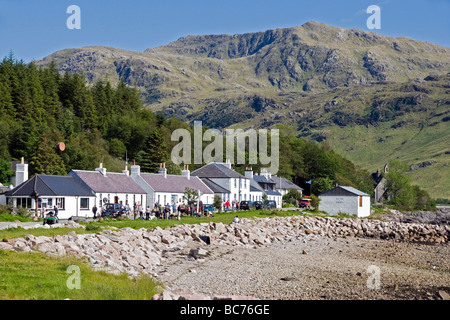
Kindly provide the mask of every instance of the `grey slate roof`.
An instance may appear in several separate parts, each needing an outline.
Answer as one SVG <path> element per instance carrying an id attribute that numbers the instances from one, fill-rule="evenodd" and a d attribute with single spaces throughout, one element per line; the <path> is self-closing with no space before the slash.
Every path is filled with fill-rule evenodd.
<path id="1" fill-rule="evenodd" d="M 254 175 L 253 178 L 256 182 L 261 183 L 271 184 L 275 184 L 275 182 L 269 180 L 264 176 L 258 175 Z"/>
<path id="2" fill-rule="evenodd" d="M 12 190 L 5 195 L 9 197 L 17 197 L 21 196 L 25 197 L 30 196 L 35 189 L 41 196 L 93 196 L 92 192 L 73 177 L 71 176 L 63 176 L 43 175 L 37 174 Z"/>
<path id="3" fill-rule="evenodd" d="M 293 189 L 303 191 L 303 189 L 292 182 L 283 177 L 272 176 L 271 179 L 272 181 L 276 183 L 276 189 Z"/>
<path id="4" fill-rule="evenodd" d="M 178 175 L 166 175 L 166 179 L 162 174 L 148 173 L 141 173 L 141 176 L 150 187 L 157 192 L 163 192 L 184 193 L 186 187 L 196 190 L 200 190 L 203 194 L 213 194 L 214 192 L 198 177 L 191 175 L 190 180 L 186 177 Z"/>
<path id="5" fill-rule="evenodd" d="M 230 193 L 230 191 L 224 188 L 213 181 L 207 178 L 202 178 L 204 179 L 200 179 L 215 193 Z"/>
<path id="6" fill-rule="evenodd" d="M 106 173 L 106 177 L 101 173 L 97 171 L 72 170 L 69 175 L 77 176 L 92 190 L 97 193 L 113 193 L 146 194 L 146 192 L 129 176 L 123 173 Z"/>
<path id="7" fill-rule="evenodd" d="M 320 196 L 332 196 L 336 195 L 341 196 L 349 195 L 364 196 L 369 196 L 369 195 L 359 190 L 349 186 L 336 186 L 336 187 L 330 190 L 326 191 L 319 195 Z"/>
<path id="8" fill-rule="evenodd" d="M 233 170 L 229 169 L 226 165 L 220 163 L 216 163 L 215 162 L 208 164 L 192 172 L 191 171 L 191 176 L 197 176 L 201 178 L 245 178 L 244 176 Z"/>
<path id="9" fill-rule="evenodd" d="M 278 191 L 274 190 L 265 190 L 264 193 L 268 195 L 277 196 L 281 196 L 281 195 Z"/>

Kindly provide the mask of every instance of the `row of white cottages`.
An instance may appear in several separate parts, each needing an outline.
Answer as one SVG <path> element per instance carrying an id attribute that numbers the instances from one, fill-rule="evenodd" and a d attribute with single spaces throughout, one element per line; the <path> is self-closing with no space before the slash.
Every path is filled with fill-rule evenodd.
<path id="1" fill-rule="evenodd" d="M 85 217 L 93 216 L 92 209 L 95 205 L 100 209 L 104 203 L 119 203 L 133 207 L 134 205 L 153 208 L 156 203 L 163 205 L 184 202 L 183 198 L 186 187 L 199 192 L 201 201 L 205 204 L 212 204 L 215 195 L 221 196 L 223 202 L 248 201 L 261 201 L 265 193 L 269 200 L 274 200 L 280 209 L 283 195 L 293 188 L 302 193 L 302 189 L 286 179 L 274 176 L 265 171 L 254 175 L 251 168 L 247 168 L 244 176 L 232 169 L 230 163 L 210 163 L 192 172 L 186 167 L 181 176 L 168 174 L 163 164 L 158 173 L 145 173 L 140 171 L 140 166 L 134 165 L 120 173 L 109 172 L 101 165 L 93 171 L 77 170 L 70 171 L 67 176 L 42 175 L 38 174 L 28 180 L 28 165 L 22 159 L 21 163 L 16 165 L 16 187 L 5 194 L 7 203 L 16 207 L 20 206 L 34 212 L 37 204 L 38 210 L 58 208 L 59 219 L 65 219 L 76 216 Z"/>

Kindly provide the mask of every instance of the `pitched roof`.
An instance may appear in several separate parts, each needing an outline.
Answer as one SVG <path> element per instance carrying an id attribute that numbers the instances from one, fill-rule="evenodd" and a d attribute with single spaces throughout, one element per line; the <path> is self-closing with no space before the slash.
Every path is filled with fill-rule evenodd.
<path id="1" fill-rule="evenodd" d="M 71 176 L 61 176 L 43 175 L 37 174 L 12 190 L 5 195 L 8 196 L 25 196 L 23 197 L 29 196 L 36 190 L 40 196 L 93 196 L 92 192 Z"/>
<path id="2" fill-rule="evenodd" d="M 107 173 L 104 176 L 101 172 L 95 171 L 73 170 L 68 174 L 77 176 L 92 190 L 97 193 L 115 193 L 146 194 L 146 192 L 129 176 L 123 173 Z"/>
<path id="3" fill-rule="evenodd" d="M 250 179 L 250 192 L 264 192 L 263 188 L 259 185 L 260 184 L 253 179 Z"/>
<path id="4" fill-rule="evenodd" d="M 349 186 L 336 186 L 336 187 L 330 190 L 324 192 L 319 195 L 320 196 L 324 196 L 341 195 L 343 196 L 347 194 L 348 195 L 349 193 L 358 196 L 369 196 L 369 195 L 359 190 Z"/>
<path id="5" fill-rule="evenodd" d="M 224 188 L 213 181 L 207 178 L 202 178 L 204 179 L 200 179 L 215 193 L 230 193 L 230 191 Z"/>
<path id="6" fill-rule="evenodd" d="M 259 175 L 254 175 L 253 178 L 255 181 L 259 183 L 274 184 L 275 182 L 268 180 L 265 176 Z"/>
<path id="7" fill-rule="evenodd" d="M 201 178 L 245 178 L 244 176 L 235 171 L 228 168 L 225 164 L 213 162 L 213 163 L 208 164 L 192 172 L 191 171 L 191 176 L 197 176 Z"/>
<path id="8" fill-rule="evenodd" d="M 271 180 L 276 183 L 276 189 L 288 189 L 303 190 L 303 189 L 287 179 L 283 177 L 273 176 L 272 175 Z"/>
<path id="9" fill-rule="evenodd" d="M 264 190 L 264 193 L 268 195 L 278 196 L 282 196 L 281 195 L 278 191 L 274 190 Z"/>
<path id="10" fill-rule="evenodd" d="M 155 192 L 163 192 L 184 193 L 186 187 L 196 190 L 200 190 L 203 194 L 212 194 L 214 193 L 199 177 L 191 176 L 189 180 L 186 176 L 175 175 L 171 175 L 167 174 L 165 178 L 163 174 L 147 173 L 141 173 L 141 177 L 145 180 L 146 183 L 150 185 Z"/>

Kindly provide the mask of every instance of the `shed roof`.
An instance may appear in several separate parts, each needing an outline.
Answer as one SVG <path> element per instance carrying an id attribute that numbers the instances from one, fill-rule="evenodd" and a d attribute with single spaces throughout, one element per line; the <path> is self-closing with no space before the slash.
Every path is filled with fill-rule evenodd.
<path id="1" fill-rule="evenodd" d="M 327 196 L 340 195 L 344 196 L 346 195 L 365 196 L 369 196 L 368 194 L 361 191 L 355 188 L 348 186 L 336 186 L 336 187 L 332 189 L 322 193 L 318 196 Z"/>

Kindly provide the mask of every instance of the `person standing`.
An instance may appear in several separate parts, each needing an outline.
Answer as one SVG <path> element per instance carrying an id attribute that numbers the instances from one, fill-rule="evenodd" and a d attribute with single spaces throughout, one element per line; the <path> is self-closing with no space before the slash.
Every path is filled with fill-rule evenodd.
<path id="1" fill-rule="evenodd" d="M 94 207 L 92 209 L 93 215 L 93 219 L 96 219 L 96 214 L 98 209 L 97 208 L 95 204 L 94 203 Z M 56 210 L 55 211 L 56 213 Z"/>
<path id="2" fill-rule="evenodd" d="M 54 206 L 54 216 L 58 219 L 59 219 L 58 214 L 58 210 L 57 206 Z"/>
<path id="3" fill-rule="evenodd" d="M 146 220 L 149 220 L 151 211 L 150 206 L 147 206 L 146 213 Z"/>

